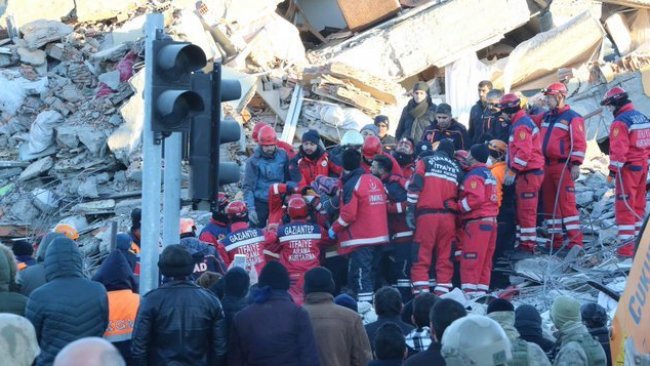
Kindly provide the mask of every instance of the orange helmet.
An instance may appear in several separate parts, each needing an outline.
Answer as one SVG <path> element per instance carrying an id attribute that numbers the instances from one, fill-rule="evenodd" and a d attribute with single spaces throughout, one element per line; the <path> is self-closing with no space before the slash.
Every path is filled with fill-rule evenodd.
<path id="1" fill-rule="evenodd" d="M 259 131 L 264 127 L 269 125 L 263 122 L 259 122 L 255 124 L 255 125 L 252 132 L 252 137 L 255 142 L 258 142 Z"/>
<path id="2" fill-rule="evenodd" d="M 628 95 L 626 91 L 622 88 L 617 86 L 618 87 L 614 87 L 608 91 L 601 102 L 601 105 L 605 106 L 608 105 L 616 105 L 619 101 L 628 99 Z"/>
<path id="3" fill-rule="evenodd" d="M 64 234 L 67 237 L 72 240 L 76 240 L 79 238 L 79 234 L 75 228 L 72 225 L 68 224 L 57 224 L 52 232 Z"/>
<path id="4" fill-rule="evenodd" d="M 363 157 L 369 160 L 374 159 L 374 156 L 382 153 L 382 148 L 383 150 L 382 144 L 380 139 L 376 136 L 371 135 L 365 138 L 362 151 L 363 153 Z"/>
<path id="5" fill-rule="evenodd" d="M 568 91 L 565 84 L 564 84 L 560 82 L 554 82 L 544 89 L 542 91 L 544 95 L 556 95 L 561 94 L 565 96 L 567 95 Z"/>
<path id="6" fill-rule="evenodd" d="M 308 216 L 308 209 L 307 204 L 305 200 L 302 196 L 298 194 L 293 194 L 289 199 L 287 207 L 287 213 L 291 219 L 297 219 L 304 218 Z"/>
<path id="7" fill-rule="evenodd" d="M 189 218 L 181 218 L 180 221 L 180 234 L 188 234 L 193 233 L 196 229 L 195 223 L 193 219 Z"/>
<path id="8" fill-rule="evenodd" d="M 277 145 L 278 141 L 276 132 L 273 127 L 267 125 L 262 127 L 259 131 L 258 136 L 258 143 L 263 146 Z"/>

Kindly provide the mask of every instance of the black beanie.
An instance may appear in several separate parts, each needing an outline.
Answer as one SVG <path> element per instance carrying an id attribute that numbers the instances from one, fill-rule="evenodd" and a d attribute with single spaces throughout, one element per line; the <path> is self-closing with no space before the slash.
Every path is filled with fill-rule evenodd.
<path id="1" fill-rule="evenodd" d="M 379 115 L 374 118 L 374 125 L 376 125 L 376 126 L 381 123 L 385 123 L 388 126 L 390 126 L 388 117 L 384 115 Z"/>
<path id="2" fill-rule="evenodd" d="M 502 299 L 494 299 L 488 306 L 487 310 L 487 314 L 494 312 L 506 311 L 510 311 L 514 312 L 514 306 L 509 301 Z"/>
<path id="3" fill-rule="evenodd" d="M 13 242 L 12 246 L 12 250 L 15 256 L 30 256 L 33 254 L 34 250 L 33 246 L 28 242 L 24 240 L 21 240 Z"/>
<path id="4" fill-rule="evenodd" d="M 311 129 L 307 131 L 302 135 L 302 142 L 304 142 L 308 141 L 313 143 L 317 145 L 319 145 L 320 141 L 320 137 L 319 132 L 313 129 Z"/>
<path id="5" fill-rule="evenodd" d="M 250 284 L 250 279 L 248 274 L 243 268 L 237 267 L 233 267 L 229 270 L 228 270 L 224 277 L 224 295 L 227 295 L 235 297 L 241 298 L 245 297 L 248 291 Z"/>
<path id="6" fill-rule="evenodd" d="M 166 277 L 186 277 L 192 274 L 194 270 L 195 262 L 192 256 L 187 249 L 180 245 L 176 244 L 174 245 L 168 245 L 159 256 L 158 266 L 162 274 Z"/>
<path id="7" fill-rule="evenodd" d="M 450 105 L 446 103 L 442 103 L 438 105 L 436 111 L 437 114 L 443 114 L 451 116 L 452 109 Z"/>
<path id="8" fill-rule="evenodd" d="M 342 156 L 343 166 L 344 170 L 348 171 L 352 171 L 359 168 L 361 163 L 361 153 L 354 149 L 347 149 L 343 151 Z"/>
<path id="9" fill-rule="evenodd" d="M 449 157 L 453 157 L 455 152 L 454 142 L 450 139 L 444 138 L 446 139 L 441 140 L 438 146 L 437 151 L 443 152 L 447 154 Z"/>
<path id="10" fill-rule="evenodd" d="M 471 147 L 470 152 L 471 156 L 475 159 L 481 163 L 486 163 L 490 154 L 489 148 L 484 144 L 476 144 Z"/>
<path id="11" fill-rule="evenodd" d="M 284 266 L 277 261 L 272 261 L 267 263 L 261 272 L 258 283 L 260 287 L 268 286 L 274 290 L 288 290 L 290 287 L 290 281 L 288 272 Z"/>
<path id="12" fill-rule="evenodd" d="M 325 292 L 333 294 L 335 289 L 335 286 L 331 272 L 327 268 L 321 267 L 316 267 L 306 272 L 304 279 L 304 293 L 307 294 L 317 292 Z"/>

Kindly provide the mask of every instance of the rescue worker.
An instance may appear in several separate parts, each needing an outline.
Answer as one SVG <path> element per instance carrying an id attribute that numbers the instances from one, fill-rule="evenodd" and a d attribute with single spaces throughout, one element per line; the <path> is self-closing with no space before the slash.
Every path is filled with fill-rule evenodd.
<path id="1" fill-rule="evenodd" d="M 277 143 L 278 147 L 286 152 L 290 160 L 295 157 L 296 153 L 293 147 L 289 144 L 283 141 L 278 141 Z M 252 132 L 252 136 L 251 136 L 255 143 L 259 143 L 259 133 L 263 127 L 271 126 L 264 122 L 257 122 L 254 127 Z"/>
<path id="2" fill-rule="evenodd" d="M 553 248 L 558 249 L 562 247 L 563 241 L 563 225 L 566 231 L 569 242 L 568 247 L 583 246 L 583 236 L 580 226 L 580 214 L 576 206 L 575 187 L 574 181 L 578 179 L 580 174 L 580 166 L 584 160 L 586 148 L 586 135 L 584 127 L 584 119 L 566 104 L 567 89 L 563 83 L 556 82 L 549 85 L 543 92 L 546 98 L 549 111 L 535 118 L 541 127 L 542 151 L 545 161 L 542 189 L 544 216 L 549 235 L 553 238 Z"/>
<path id="3" fill-rule="evenodd" d="M 528 252 L 534 252 L 536 245 L 536 223 L 539 193 L 542 183 L 544 174 L 543 169 L 544 161 L 541 150 L 541 137 L 537 126 L 521 107 L 521 100 L 517 95 L 510 93 L 503 96 L 500 101 L 502 111 L 507 114 L 511 122 L 511 130 L 508 142 L 508 152 L 507 159 L 508 167 L 504 181 L 505 186 L 515 184 L 517 221 L 519 238 L 519 249 Z"/>
<path id="4" fill-rule="evenodd" d="M 53 230 L 54 233 L 59 233 L 64 235 L 70 239 L 74 241 L 75 241 L 79 238 L 79 234 L 77 230 L 73 226 L 69 224 L 62 223 L 56 225 Z"/>
<path id="5" fill-rule="evenodd" d="M 379 115 L 374 118 L 374 124 L 379 130 L 378 136 L 380 140 L 385 151 L 389 152 L 394 150 L 396 144 L 396 140 L 394 136 L 392 136 L 388 133 L 390 124 L 387 116 L 383 115 Z"/>
<path id="6" fill-rule="evenodd" d="M 291 285 L 288 291 L 296 305 L 303 305 L 304 274 L 308 271 L 319 266 L 320 250 L 328 239 L 327 232 L 321 226 L 309 221 L 309 208 L 303 197 L 296 193 L 289 198 L 287 212 L 291 221 L 286 224 L 280 225 L 277 231 L 277 240 L 266 245 L 266 249 L 279 254 L 279 261 L 288 271 Z"/>
<path id="7" fill-rule="evenodd" d="M 452 117 L 452 110 L 450 104 L 442 103 L 437 107 L 435 121 L 428 126 L 423 135 L 423 140 L 427 140 L 433 143 L 438 142 L 444 139 L 450 139 L 454 142 L 454 147 L 457 151 L 468 147 L 469 140 L 466 128 Z"/>
<path id="8" fill-rule="evenodd" d="M 358 150 L 360 153 L 364 142 L 364 138 L 361 133 L 355 130 L 348 130 L 343 136 L 340 141 L 340 145 L 336 146 L 329 151 L 331 162 L 342 169 L 343 164 L 342 161 L 342 154 L 345 149 L 352 148 Z"/>
<path id="9" fill-rule="evenodd" d="M 365 138 L 362 150 L 362 161 L 361 165 L 365 172 L 366 173 L 370 173 L 370 168 L 373 160 L 375 156 L 380 155 L 385 156 L 390 159 L 393 164 L 392 169 L 392 173 L 401 176 L 401 168 L 397 162 L 390 153 L 384 151 L 381 143 L 378 137 L 374 136 L 369 136 Z"/>
<path id="10" fill-rule="evenodd" d="M 424 131 L 435 118 L 436 106 L 431 100 L 429 92 L 429 87 L 427 83 L 420 81 L 415 84 L 412 91 L 412 98 L 404 108 L 401 115 L 395 134 L 396 139 L 400 139 L 404 137 L 410 138 L 414 141 L 421 141 Z"/>
<path id="11" fill-rule="evenodd" d="M 493 90 L 493 85 L 491 81 L 487 80 L 482 80 L 478 85 L 478 93 L 479 99 L 471 108 L 470 113 L 468 135 L 468 143 L 473 144 L 480 143 L 483 135 L 488 132 L 488 129 L 484 126 L 485 116 L 490 114 L 489 107 L 489 100 L 488 93 Z"/>
<path id="12" fill-rule="evenodd" d="M 275 235 L 264 231 L 258 228 L 249 227 L 248 220 L 248 209 L 246 203 L 242 201 L 233 201 L 226 207 L 226 213 L 231 224 L 231 232 L 223 239 L 219 241 L 219 253 L 228 267 L 234 260 L 236 254 L 242 254 L 246 256 L 246 269 L 249 273 L 254 267 L 256 275 L 259 274 L 266 263 L 263 252 L 264 246 L 271 242 L 275 241 Z"/>
<path id="13" fill-rule="evenodd" d="M 386 253 L 390 258 L 390 265 L 388 277 L 391 285 L 397 288 L 401 295 L 403 302 L 407 302 L 411 299 L 412 295 L 410 275 L 412 260 L 412 252 L 413 230 L 409 228 L 406 222 L 405 214 L 407 203 L 407 192 L 403 186 L 401 177 L 391 173 L 393 162 L 384 155 L 377 155 L 372 162 L 371 173 L 382 181 L 388 198 L 388 222 L 390 238 L 390 246 L 386 248 Z"/>
<path id="14" fill-rule="evenodd" d="M 453 266 L 450 259 L 452 243 L 456 230 L 455 215 L 453 211 L 458 197 L 458 186 L 461 179 L 461 169 L 453 158 L 454 154 L 453 142 L 446 139 L 441 142 L 435 152 L 418 160 L 415 173 L 408 187 L 408 204 L 406 212 L 406 222 L 411 229 L 416 229 L 414 241 L 414 261 L 411 271 L 411 278 L 415 293 L 429 292 L 429 271 L 434 255 L 436 259 L 435 265 L 437 284 L 433 290 L 438 294 L 443 294 L 451 291 L 452 287 Z"/>
<path id="15" fill-rule="evenodd" d="M 485 127 L 485 135 L 489 135 L 492 139 L 496 139 L 504 141 L 508 141 L 510 127 L 510 123 L 505 117 L 500 108 L 500 100 L 503 95 L 503 91 L 496 89 L 488 91 L 487 98 L 487 108 L 483 118 L 483 123 Z"/>
<path id="16" fill-rule="evenodd" d="M 633 257 L 635 252 L 634 238 L 639 235 L 645 214 L 646 198 L 646 178 L 648 170 L 648 159 L 650 155 L 650 122 L 646 116 L 634 109 L 626 91 L 620 87 L 615 87 L 607 92 L 601 104 L 608 107 L 614 115 L 615 119 L 610 128 L 609 139 L 610 159 L 608 183 L 615 185 L 616 198 L 615 209 L 615 218 L 618 229 L 618 238 L 623 246 L 618 249 L 618 255 L 625 257 Z"/>
<path id="17" fill-rule="evenodd" d="M 184 247 L 191 254 L 195 264 L 193 271 L 190 277 L 192 280 L 196 280 L 205 272 L 212 272 L 224 275 L 227 270 L 225 263 L 218 252 L 217 248 L 197 238 L 195 233 L 196 229 L 194 220 L 190 218 L 180 218 L 180 245 Z"/>
<path id="18" fill-rule="evenodd" d="M 497 230 L 497 220 L 498 208 L 496 186 L 496 180 L 486 165 L 489 155 L 488 147 L 484 144 L 476 144 L 471 148 L 470 153 L 466 161 L 469 166 L 460 186 L 460 194 L 457 205 L 463 228 L 461 232 L 461 244 L 462 252 L 460 264 L 461 288 L 468 297 L 475 297 L 485 295 L 489 289 L 492 266 L 492 259 L 495 249 Z"/>
<path id="19" fill-rule="evenodd" d="M 302 188 L 310 185 L 318 175 L 330 176 L 339 176 L 342 172 L 341 168 L 330 162 L 328 153 L 323 149 L 321 140 L 318 131 L 312 129 L 305 132 L 302 137 L 302 143 L 296 156 L 289 162 L 289 171 L 292 177 L 292 181 L 299 182 L 297 187 Z"/>
<path id="20" fill-rule="evenodd" d="M 414 145 L 413 141 L 407 138 L 402 138 L 397 144 L 395 149 L 392 154 L 401 169 L 401 174 L 403 178 L 405 184 L 411 178 L 415 170 L 415 164 Z"/>
<path id="21" fill-rule="evenodd" d="M 512 346 L 506 334 L 499 324 L 489 317 L 471 314 L 458 319 L 446 328 L 442 336 L 441 354 L 448 365 L 502 366 L 508 365 L 512 358 Z"/>
<path id="22" fill-rule="evenodd" d="M 330 239 L 338 238 L 340 254 L 349 255 L 348 287 L 356 294 L 359 302 L 372 302 L 375 284 L 373 271 L 377 266 L 380 252 L 378 246 L 389 242 L 389 235 L 387 217 L 387 200 L 381 181 L 370 174 L 365 174 L 361 166 L 361 155 L 356 149 L 348 149 L 343 152 L 344 173 L 342 179 L 341 207 L 339 216 L 328 232 Z"/>
<path id="23" fill-rule="evenodd" d="M 284 150 L 278 148 L 278 140 L 275 130 L 269 126 L 265 126 L 260 129 L 258 137 L 259 145 L 255 150 L 254 154 L 246 163 L 244 178 L 242 187 L 244 194 L 245 201 L 249 210 L 248 215 L 252 225 L 259 228 L 265 227 L 268 217 L 268 191 L 270 186 L 275 183 L 284 183 L 289 180 L 289 173 L 288 169 L 289 161 L 287 154 Z"/>
<path id="24" fill-rule="evenodd" d="M 204 227 L 200 233 L 199 240 L 209 243 L 217 249 L 218 241 L 225 237 L 229 233 L 228 218 L 225 212 L 225 209 L 230 202 L 230 197 L 225 193 L 219 191 L 218 195 L 216 208 L 213 210 L 210 221 Z"/>

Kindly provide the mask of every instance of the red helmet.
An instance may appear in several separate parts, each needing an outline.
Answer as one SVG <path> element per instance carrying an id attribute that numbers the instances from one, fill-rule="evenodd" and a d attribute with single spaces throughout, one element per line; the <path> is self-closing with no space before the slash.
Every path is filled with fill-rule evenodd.
<path id="1" fill-rule="evenodd" d="M 308 209 L 307 204 L 305 200 L 301 195 L 297 194 L 293 194 L 289 199 L 287 206 L 287 213 L 291 219 L 297 219 L 304 218 L 308 216 Z"/>
<path id="2" fill-rule="evenodd" d="M 258 143 L 263 146 L 277 145 L 278 141 L 276 132 L 273 127 L 267 125 L 262 127 L 259 131 L 258 136 Z"/>
<path id="3" fill-rule="evenodd" d="M 225 209 L 230 202 L 230 197 L 227 193 L 221 192 L 219 192 L 217 196 L 217 204 L 218 210 L 223 213 Z"/>
<path id="4" fill-rule="evenodd" d="M 468 151 L 464 150 L 456 150 L 454 156 L 454 157 L 457 161 L 458 162 L 462 169 L 467 169 L 469 166 L 467 160 L 467 159 L 470 155 Z"/>
<path id="5" fill-rule="evenodd" d="M 258 138 L 260 129 L 269 125 L 264 122 L 259 122 L 255 124 L 255 125 L 252 132 L 252 137 L 255 142 L 258 142 Z"/>
<path id="6" fill-rule="evenodd" d="M 515 113 L 521 109 L 521 102 L 520 97 L 513 93 L 509 93 L 502 96 L 500 100 L 499 105 L 502 111 L 508 114 Z"/>
<path id="7" fill-rule="evenodd" d="M 564 83 L 559 82 L 555 82 L 550 84 L 547 88 L 543 89 L 542 91 L 544 95 L 556 95 L 561 94 L 565 96 L 567 95 L 568 91 Z"/>
<path id="8" fill-rule="evenodd" d="M 608 91 L 601 102 L 601 105 L 605 106 L 610 105 L 617 105 L 619 101 L 628 99 L 628 95 L 626 91 L 622 88 L 617 86 L 618 87 L 614 87 Z"/>
<path id="9" fill-rule="evenodd" d="M 240 200 L 236 200 L 228 204 L 226 208 L 226 214 L 230 219 L 237 218 L 243 219 L 247 217 L 248 211 L 247 206 L 245 202 Z"/>
<path id="10" fill-rule="evenodd" d="M 366 159 L 371 160 L 377 155 L 382 153 L 382 148 L 383 150 L 382 144 L 379 138 L 375 136 L 371 135 L 365 138 L 362 151 L 363 155 Z"/>

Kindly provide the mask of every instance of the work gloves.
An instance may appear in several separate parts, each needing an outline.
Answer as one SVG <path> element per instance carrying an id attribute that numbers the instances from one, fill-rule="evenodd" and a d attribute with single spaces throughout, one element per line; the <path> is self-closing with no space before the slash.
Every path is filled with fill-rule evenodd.
<path id="1" fill-rule="evenodd" d="M 504 185 L 509 186 L 510 186 L 515 183 L 516 173 L 510 170 L 507 170 L 504 179 Z"/>
<path id="2" fill-rule="evenodd" d="M 406 209 L 406 223 L 408 227 L 412 230 L 415 230 L 416 228 L 415 205 L 408 205 Z"/>
<path id="3" fill-rule="evenodd" d="M 573 181 L 576 181 L 580 176 L 580 166 L 578 165 L 572 165 L 571 168 L 571 177 Z"/>
<path id="4" fill-rule="evenodd" d="M 328 231 L 328 236 L 330 240 L 335 240 L 336 238 L 336 234 L 334 230 L 330 227 Z"/>

